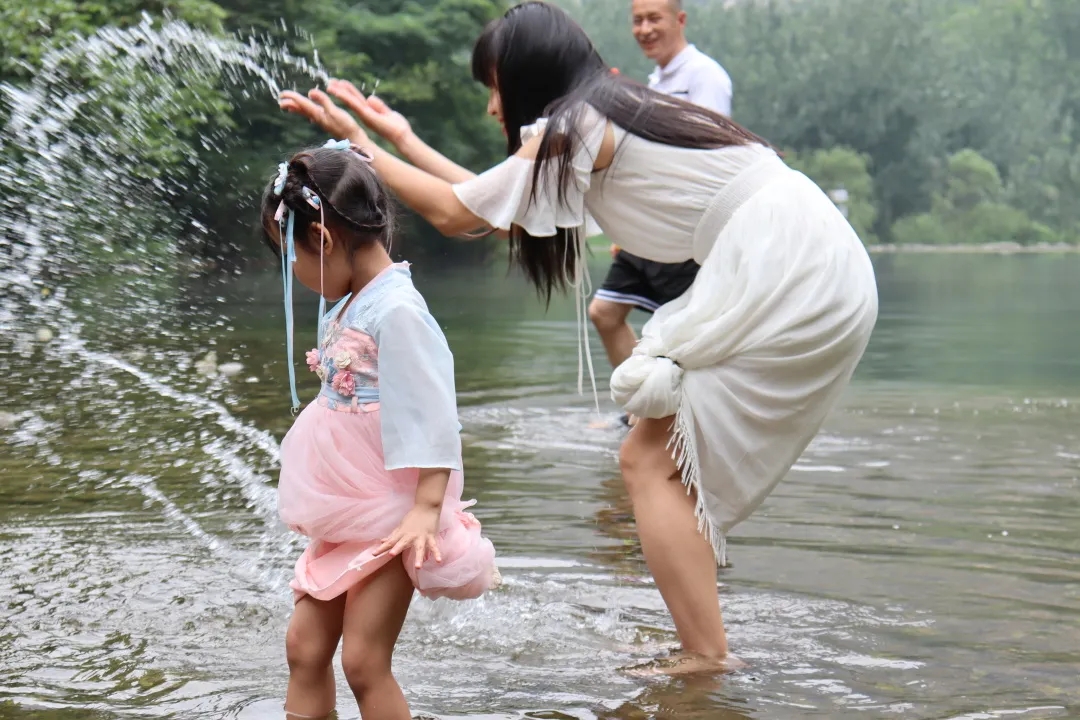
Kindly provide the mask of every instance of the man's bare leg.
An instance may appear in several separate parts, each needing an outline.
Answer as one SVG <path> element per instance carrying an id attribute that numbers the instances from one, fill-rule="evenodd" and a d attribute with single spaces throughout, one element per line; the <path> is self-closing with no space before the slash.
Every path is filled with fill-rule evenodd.
<path id="1" fill-rule="evenodd" d="M 595 297 L 588 306 L 589 317 L 599 334 L 612 367 L 617 367 L 630 356 L 638 340 L 627 319 L 634 306 L 627 304 L 613 302 Z"/>

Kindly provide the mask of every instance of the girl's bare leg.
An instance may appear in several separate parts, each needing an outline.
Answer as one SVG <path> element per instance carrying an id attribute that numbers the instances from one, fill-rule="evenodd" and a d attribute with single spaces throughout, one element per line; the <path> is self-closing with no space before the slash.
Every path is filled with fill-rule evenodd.
<path id="1" fill-rule="evenodd" d="M 401 557 L 396 557 L 362 585 L 350 590 L 346 603 L 343 631 L 342 665 L 345 675 L 358 703 L 363 720 L 412 720 L 409 708 L 404 696 L 392 673 L 391 666 L 393 651 L 410 605 L 414 587 L 402 564 Z"/>
<path id="2" fill-rule="evenodd" d="M 286 636 L 286 653 L 290 674 L 285 706 L 286 718 L 323 718 L 334 711 L 336 699 L 336 693 L 332 661 L 342 635 L 345 595 L 330 601 L 320 601 L 306 595 L 296 603 Z"/>
<path id="3" fill-rule="evenodd" d="M 695 497 L 687 492 L 669 447 L 673 418 L 643 419 L 635 424 L 621 448 L 620 463 L 624 481 L 632 502 L 639 537 L 647 565 L 672 616 L 684 650 L 718 662 L 727 656 L 727 641 L 719 604 L 716 561 L 710 544 L 698 530 L 694 511 Z"/>

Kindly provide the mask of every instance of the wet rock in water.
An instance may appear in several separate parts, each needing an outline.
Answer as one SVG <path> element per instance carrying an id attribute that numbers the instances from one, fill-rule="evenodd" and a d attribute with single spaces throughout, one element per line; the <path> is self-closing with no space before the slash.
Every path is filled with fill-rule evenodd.
<path id="1" fill-rule="evenodd" d="M 218 370 L 223 376 L 230 377 L 237 375 L 243 370 L 243 365 L 238 362 L 227 362 L 229 363 L 224 363 L 218 366 Z"/>
<path id="2" fill-rule="evenodd" d="M 205 376 L 214 376 L 217 372 L 217 355 L 215 351 L 210 351 L 201 359 L 193 363 L 196 371 Z"/>
<path id="3" fill-rule="evenodd" d="M 0 411 L 0 430 L 6 430 L 14 427 L 19 417 L 13 413 Z"/>
<path id="4" fill-rule="evenodd" d="M 53 333 L 51 329 L 46 327 L 39 328 L 36 333 L 36 337 L 37 341 L 43 343 L 47 343 L 51 341 L 54 337 Z"/>

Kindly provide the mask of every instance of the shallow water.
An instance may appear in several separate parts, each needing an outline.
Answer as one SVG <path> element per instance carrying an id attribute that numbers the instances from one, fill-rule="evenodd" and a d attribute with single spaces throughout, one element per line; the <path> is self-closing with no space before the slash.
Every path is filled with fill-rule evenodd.
<path id="1" fill-rule="evenodd" d="M 1080 334 L 1074 331 L 1080 304 L 1080 257 L 884 256 L 877 258 L 882 314 L 873 342 L 842 407 L 766 504 L 730 540 L 732 567 L 721 573 L 722 601 L 734 651 L 752 664 L 748 671 L 724 678 L 641 680 L 618 669 L 664 653 L 676 643 L 672 625 L 643 564 L 614 460 L 622 433 L 600 375 L 602 412 L 611 427 L 595 429 L 591 398 L 575 393 L 577 358 L 571 303 L 558 302 L 547 315 L 528 290 L 498 267 L 437 277 L 417 267 L 417 282 L 445 327 L 457 359 L 469 497 L 500 554 L 505 587 L 472 603 L 415 601 L 397 655 L 397 672 L 416 713 L 422 717 L 680 719 L 863 717 L 978 719 L 1080 718 Z M 68 323 L 80 323 L 77 336 L 60 327 L 45 345 L 28 335 L 0 341 L 0 522 L 0 718 L 278 718 L 286 675 L 282 642 L 291 604 L 285 581 L 301 543 L 276 523 L 273 484 L 276 444 L 289 425 L 278 280 L 254 274 L 238 278 L 162 283 L 159 309 L 127 319 L 122 282 L 70 289 Z M 210 350 L 244 367 L 234 376 L 204 377 L 197 362 Z M 305 294 L 299 302 L 298 358 L 313 332 L 314 302 Z M 340 717 L 356 718 L 355 706 L 343 692 Z M 316 386 L 303 371 L 300 394 L 310 396 Z"/>

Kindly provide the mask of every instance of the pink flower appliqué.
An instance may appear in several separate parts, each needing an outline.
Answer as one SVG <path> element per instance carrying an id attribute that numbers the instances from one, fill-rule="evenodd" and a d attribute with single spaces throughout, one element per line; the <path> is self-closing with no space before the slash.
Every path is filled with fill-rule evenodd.
<path id="1" fill-rule="evenodd" d="M 315 372 L 320 364 L 320 357 L 318 349 L 314 349 L 306 352 L 306 362 L 310 371 Z"/>
<path id="2" fill-rule="evenodd" d="M 353 396 L 355 391 L 355 380 L 351 372 L 340 370 L 335 375 L 332 384 L 332 388 L 341 395 L 347 397 Z"/>

